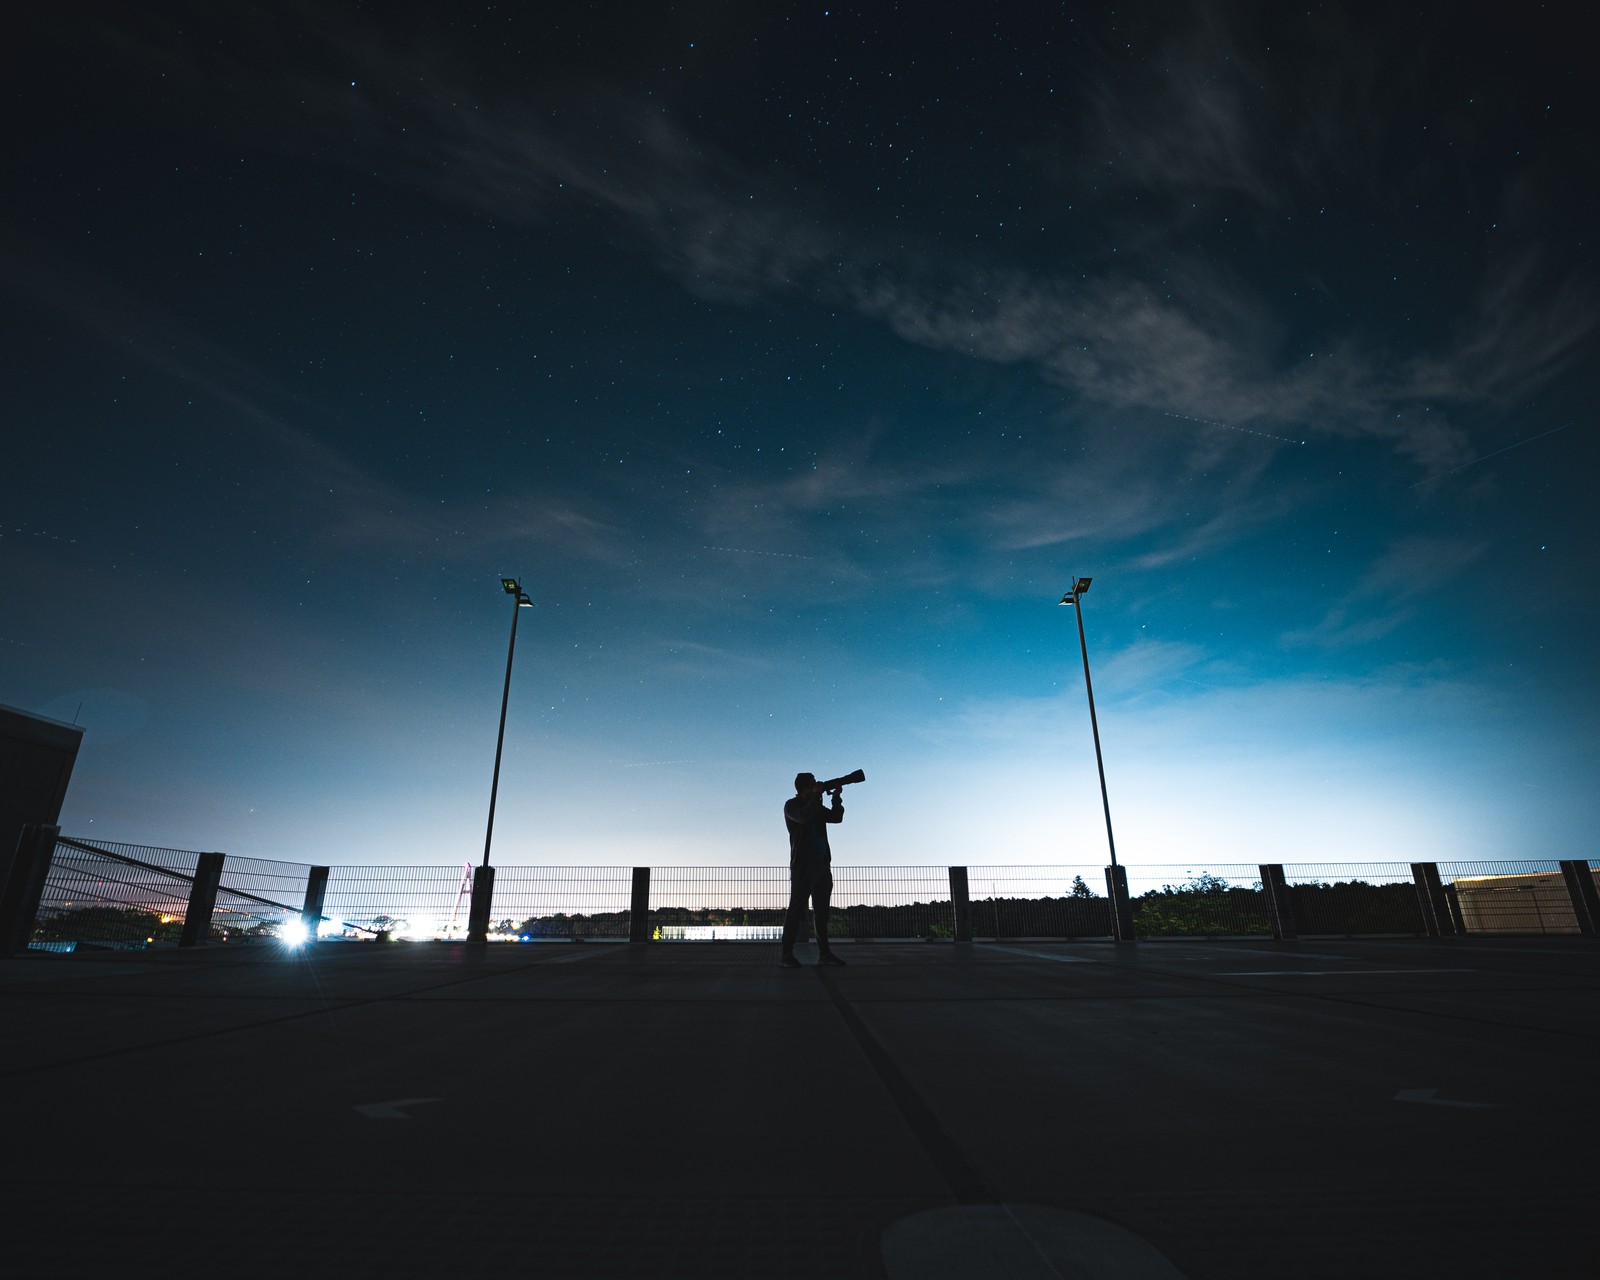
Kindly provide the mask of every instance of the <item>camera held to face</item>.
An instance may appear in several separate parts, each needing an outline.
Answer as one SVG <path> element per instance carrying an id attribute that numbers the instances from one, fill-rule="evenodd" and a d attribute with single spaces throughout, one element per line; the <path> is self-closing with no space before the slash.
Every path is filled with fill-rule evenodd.
<path id="1" fill-rule="evenodd" d="M 813 774 L 798 774 L 795 781 L 797 794 L 834 792 L 846 785 L 865 782 L 864 770 L 858 769 L 850 774 L 822 781 L 816 780 Z"/>

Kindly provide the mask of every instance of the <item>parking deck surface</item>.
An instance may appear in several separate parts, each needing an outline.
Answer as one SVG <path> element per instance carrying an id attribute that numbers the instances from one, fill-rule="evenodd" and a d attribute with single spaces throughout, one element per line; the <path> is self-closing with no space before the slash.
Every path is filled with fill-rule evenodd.
<path id="1" fill-rule="evenodd" d="M 360 944 L 28 955 L 2 960 L 5 1247 L 9 1274 L 684 1276 L 1203 1280 L 1299 1277 L 1594 1276 L 1600 945 L 1587 938 L 1501 939 L 840 944 L 846 967 L 780 970 L 772 944 Z"/>

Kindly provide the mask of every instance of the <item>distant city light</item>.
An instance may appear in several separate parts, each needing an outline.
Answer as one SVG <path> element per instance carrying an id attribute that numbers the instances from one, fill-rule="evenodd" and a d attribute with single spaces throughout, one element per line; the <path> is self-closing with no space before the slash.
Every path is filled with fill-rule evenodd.
<path id="1" fill-rule="evenodd" d="M 662 925 L 656 931 L 656 937 L 662 940 L 700 941 L 721 940 L 754 940 L 775 941 L 781 939 L 783 931 L 782 925 L 721 925 Z"/>

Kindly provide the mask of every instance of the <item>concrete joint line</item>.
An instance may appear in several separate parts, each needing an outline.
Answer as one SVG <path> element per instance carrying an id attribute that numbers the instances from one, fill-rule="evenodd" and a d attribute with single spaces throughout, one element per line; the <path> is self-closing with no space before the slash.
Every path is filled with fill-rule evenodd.
<path id="1" fill-rule="evenodd" d="M 985 1177 L 966 1157 L 910 1083 L 840 992 L 834 979 L 820 966 L 815 971 L 849 1031 L 855 1039 L 922 1149 L 956 1197 L 962 1204 L 996 1204 L 999 1199 Z"/>

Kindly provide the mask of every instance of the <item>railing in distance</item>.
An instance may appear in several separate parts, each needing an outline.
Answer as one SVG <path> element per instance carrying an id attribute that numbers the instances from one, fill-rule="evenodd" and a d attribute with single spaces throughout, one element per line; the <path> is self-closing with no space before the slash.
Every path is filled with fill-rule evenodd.
<path id="1" fill-rule="evenodd" d="M 153 946 L 288 938 L 303 924 L 327 939 L 465 940 L 473 881 L 471 866 L 311 866 L 303 864 L 60 837 L 49 867 L 30 936 L 34 946 L 64 949 L 70 945 Z M 1505 862 L 1140 866 L 1126 868 L 1132 917 L 1137 937 L 1592 932 L 1600 911 L 1593 863 Z M 745 867 L 508 866 L 497 869 L 487 935 L 494 941 L 766 938 L 782 925 L 789 894 L 786 866 Z M 848 939 L 1109 938 L 1112 916 L 1105 869 L 1094 866 L 835 866 L 830 935 Z M 1262 886 L 1267 875 L 1282 877 L 1278 902 Z M 644 930 L 634 929 L 633 908 L 644 902 Z"/>

